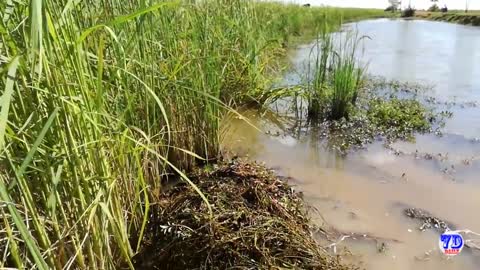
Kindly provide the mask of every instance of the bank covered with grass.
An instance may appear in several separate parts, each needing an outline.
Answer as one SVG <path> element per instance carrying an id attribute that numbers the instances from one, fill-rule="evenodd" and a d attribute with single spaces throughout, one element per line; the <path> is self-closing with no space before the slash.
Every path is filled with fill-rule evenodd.
<path id="1" fill-rule="evenodd" d="M 2 90 L 0 118 L 0 267 L 51 269 L 112 269 L 120 267 L 133 268 L 132 257 L 143 250 L 152 212 L 162 196 L 162 183 L 170 179 L 179 179 L 189 184 L 200 204 L 210 214 L 218 213 L 207 186 L 197 186 L 187 176 L 195 166 L 213 163 L 219 156 L 220 122 L 224 114 L 237 104 L 257 99 L 270 84 L 268 75 L 277 65 L 285 50 L 295 37 L 315 33 L 320 25 L 329 25 L 332 30 L 345 21 L 381 15 L 383 11 L 341 10 L 235 0 L 190 1 L 70 1 L 34 0 L 21 2 L 8 0 L 0 3 L 0 86 Z"/>
<path id="2" fill-rule="evenodd" d="M 467 25 L 480 26 L 480 12 L 476 11 L 472 11 L 467 13 L 463 12 L 457 12 L 454 11 L 450 12 L 416 12 L 415 16 L 419 18 L 433 20 L 438 21 L 442 21 L 461 24 Z"/>

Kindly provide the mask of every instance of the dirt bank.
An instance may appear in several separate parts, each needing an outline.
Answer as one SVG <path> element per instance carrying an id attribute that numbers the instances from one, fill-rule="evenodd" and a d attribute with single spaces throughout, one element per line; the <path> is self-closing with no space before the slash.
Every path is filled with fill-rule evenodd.
<path id="1" fill-rule="evenodd" d="M 277 269 L 283 268 L 296 269 L 317 269 L 346 270 L 352 268 L 341 263 L 338 257 L 332 257 L 318 245 L 312 236 L 310 222 L 301 195 L 290 186 L 263 166 L 256 163 L 248 163 L 241 161 L 236 161 L 195 173 L 191 178 L 208 199 L 212 209 L 211 215 L 207 205 L 190 185 L 181 183 L 163 194 L 159 204 L 154 207 L 146 232 L 143 251 L 134 258 L 137 269 Z"/>

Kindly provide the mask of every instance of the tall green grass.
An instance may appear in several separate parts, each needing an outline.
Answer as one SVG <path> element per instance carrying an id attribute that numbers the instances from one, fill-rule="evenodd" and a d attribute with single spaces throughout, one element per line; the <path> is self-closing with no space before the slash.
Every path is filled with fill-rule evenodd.
<path id="1" fill-rule="evenodd" d="M 310 53 L 310 57 L 314 57 L 314 63 L 309 62 L 307 73 L 307 81 L 308 113 L 310 117 L 314 117 L 323 114 L 325 103 L 329 93 L 330 72 L 332 57 L 334 50 L 333 38 L 330 34 L 329 24 L 324 24 L 316 40 L 315 44 Z M 311 75 L 314 78 L 310 78 Z"/>
<path id="2" fill-rule="evenodd" d="M 8 0 L 0 2 L 0 88 L 2 92 L 0 118 L 0 267 L 51 269 L 111 269 L 121 267 L 133 267 L 131 258 L 140 249 L 142 234 L 149 217 L 149 209 L 161 190 L 161 180 L 176 176 L 189 181 L 184 173 L 200 162 L 209 162 L 217 158 L 220 140 L 219 123 L 225 111 L 248 98 L 257 98 L 268 84 L 267 73 L 292 36 L 305 34 L 324 22 L 324 12 L 342 12 L 317 8 L 305 9 L 298 6 L 235 0 L 187 1 L 133 0 L 76 1 L 62 0 L 41 0 L 19 1 Z M 332 19 L 328 24 L 339 26 L 341 19 Z"/>
<path id="3" fill-rule="evenodd" d="M 299 42 L 308 42 L 315 38 L 324 25 L 328 25 L 330 31 L 338 31 L 341 24 L 365 19 L 370 19 L 388 17 L 393 16 L 379 9 L 340 8 L 328 7 L 304 7 L 299 5 L 270 2 L 268 3 L 258 3 L 257 8 L 257 13 L 262 15 L 263 18 L 267 18 L 266 23 L 258 26 L 265 27 L 268 32 L 280 34 L 285 41 L 285 44 L 295 44 Z"/>
<path id="4" fill-rule="evenodd" d="M 364 75 L 366 67 L 363 67 L 358 64 L 358 46 L 364 37 L 359 37 L 355 34 L 346 35 L 348 36 L 341 42 L 339 50 L 334 54 L 333 61 L 331 68 L 332 82 L 332 87 L 333 93 L 331 99 L 331 104 L 330 119 L 337 120 L 343 117 L 348 118 L 351 107 L 355 105 Z"/>
<path id="5" fill-rule="evenodd" d="M 355 105 L 358 94 L 362 82 L 366 67 L 361 66 L 358 62 L 358 47 L 363 39 L 368 37 L 358 37 L 358 35 L 353 33 L 347 33 L 344 35 L 338 35 L 334 39 L 328 30 L 328 26 L 324 26 L 312 50 L 310 57 L 313 57 L 313 61 L 309 64 L 307 90 L 308 112 L 309 118 L 327 118 L 331 120 L 338 120 L 342 118 L 348 118 L 350 112 Z"/>

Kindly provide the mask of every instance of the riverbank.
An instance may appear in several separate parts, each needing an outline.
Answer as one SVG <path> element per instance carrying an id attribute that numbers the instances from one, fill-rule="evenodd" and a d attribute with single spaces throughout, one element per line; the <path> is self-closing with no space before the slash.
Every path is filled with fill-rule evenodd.
<path id="1" fill-rule="evenodd" d="M 0 222 L 5 229 L 0 232 L 0 251 L 0 267 L 50 269 L 76 268 L 83 269 L 116 269 L 120 264 L 133 268 L 132 258 L 143 248 L 143 234 L 166 181 L 178 178 L 190 184 L 198 197 L 208 202 L 202 191 L 186 175 L 198 166 L 213 163 L 220 157 L 220 121 L 233 107 L 251 99 L 258 99 L 271 85 L 270 71 L 282 68 L 279 62 L 292 45 L 292 40 L 325 27 L 334 32 L 345 21 L 373 16 L 364 10 L 307 7 L 239 0 L 185 1 L 153 1 L 150 6 L 144 1 L 96 1 L 91 5 L 66 5 L 61 1 L 2 1 L 0 9 L 5 11 L 1 28 L 1 68 L 0 159 Z M 138 233 L 137 241 L 127 241 Z"/>
<path id="2" fill-rule="evenodd" d="M 432 12 L 418 11 L 414 14 L 416 18 L 432 20 L 437 21 L 442 21 L 461 24 L 466 25 L 480 26 L 480 12 L 474 11 L 468 13 L 460 12 L 449 12 L 445 13 L 439 12 Z"/>

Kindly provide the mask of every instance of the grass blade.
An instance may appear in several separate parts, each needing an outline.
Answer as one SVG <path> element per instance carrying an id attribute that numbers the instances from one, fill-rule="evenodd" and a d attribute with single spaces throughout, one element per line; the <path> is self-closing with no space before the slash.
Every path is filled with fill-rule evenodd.
<path id="1" fill-rule="evenodd" d="M 6 80 L 5 89 L 0 101 L 1 106 L 0 117 L 0 151 L 4 150 L 5 142 L 5 132 L 7 124 L 11 98 L 13 93 L 14 81 L 16 77 L 16 73 L 19 63 L 19 57 L 15 57 L 10 63 L 8 71 Z"/>

